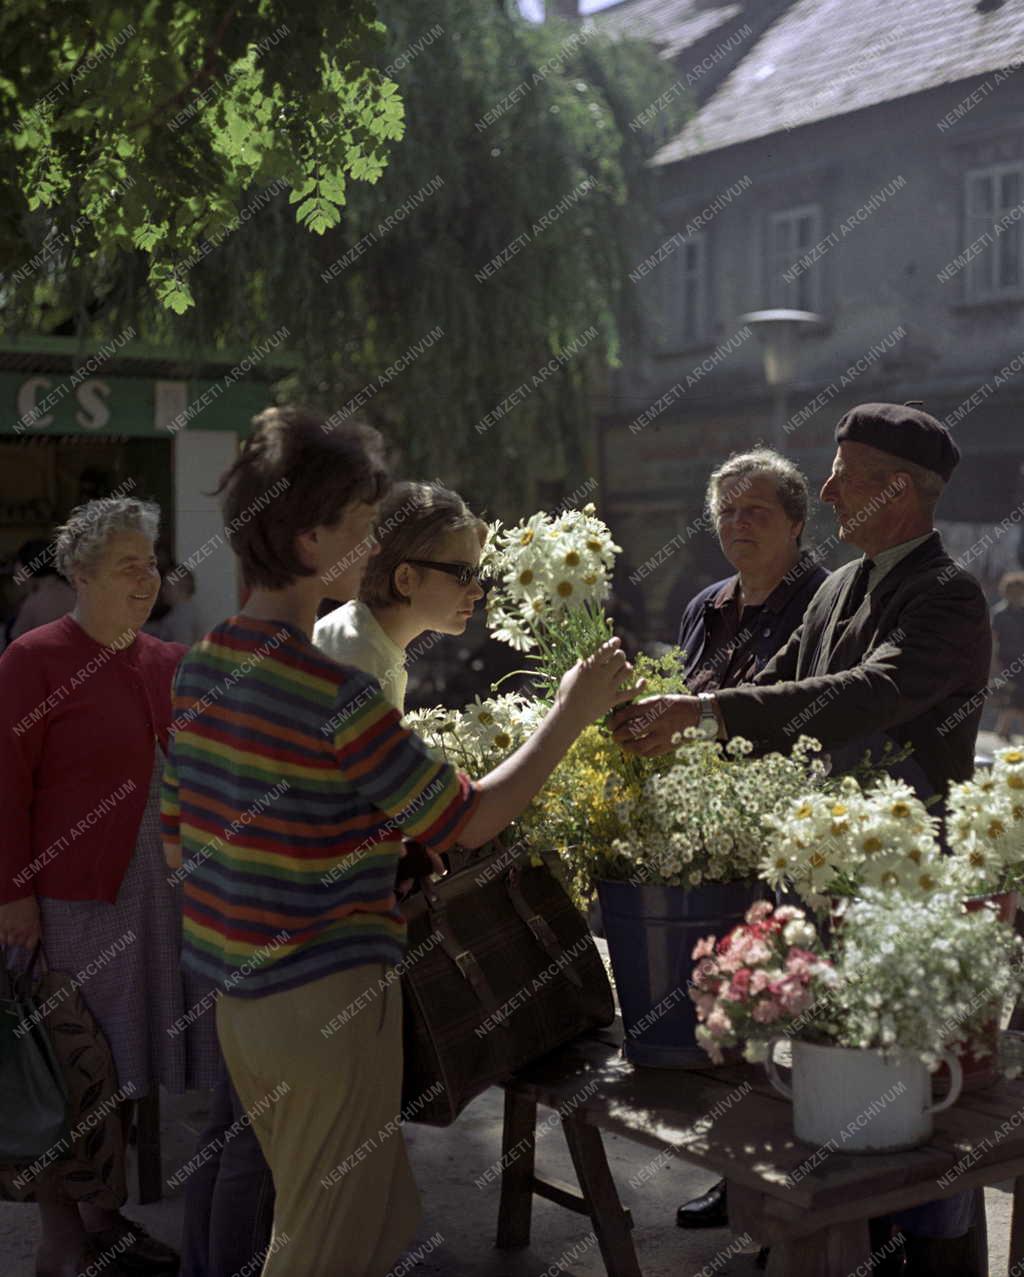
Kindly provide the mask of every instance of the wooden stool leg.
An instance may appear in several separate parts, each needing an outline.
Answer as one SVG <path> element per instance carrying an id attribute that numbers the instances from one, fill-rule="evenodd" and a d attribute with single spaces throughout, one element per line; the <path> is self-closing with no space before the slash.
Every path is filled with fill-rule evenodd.
<path id="1" fill-rule="evenodd" d="M 987 1220 L 985 1205 L 984 1187 L 978 1187 L 973 1191 L 974 1207 L 972 1222 L 969 1234 L 969 1253 L 967 1257 L 968 1268 L 965 1277 L 988 1277 L 989 1271 Z"/>
<path id="2" fill-rule="evenodd" d="M 865 1270 L 871 1254 L 868 1223 L 866 1219 L 838 1224 L 812 1234 L 781 1243 L 772 1243 L 767 1273 L 771 1277 L 848 1277 L 861 1266 Z"/>
<path id="3" fill-rule="evenodd" d="M 1009 1249 L 1008 1270 L 1010 1277 L 1018 1277 L 1019 1273 L 1024 1272 L 1024 1238 L 1024 1177 L 1018 1177 L 1014 1181 L 1013 1203 Z"/>
<path id="4" fill-rule="evenodd" d="M 563 1117 L 562 1126 L 580 1186 L 587 1205 L 609 1277 L 642 1277 L 632 1240 L 630 1218 L 622 1206 L 608 1166 L 600 1131 L 577 1116 Z"/>
<path id="5" fill-rule="evenodd" d="M 162 1159 L 160 1121 L 160 1098 L 158 1089 L 136 1102 L 135 1108 L 138 1202 L 144 1205 L 160 1201 L 162 1197 Z"/>
<path id="6" fill-rule="evenodd" d="M 496 1245 L 500 1248 L 519 1248 L 527 1246 L 530 1242 L 535 1154 L 536 1100 L 510 1087 L 505 1092 L 504 1121 L 502 1145 L 502 1180 Z"/>

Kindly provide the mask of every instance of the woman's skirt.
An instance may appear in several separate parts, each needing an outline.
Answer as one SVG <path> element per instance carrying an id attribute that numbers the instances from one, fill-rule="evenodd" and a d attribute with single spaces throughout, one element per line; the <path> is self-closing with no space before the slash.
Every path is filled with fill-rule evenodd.
<path id="1" fill-rule="evenodd" d="M 164 756 L 157 748 L 148 798 L 133 854 L 115 902 L 39 899 L 43 950 L 50 970 L 70 973 L 79 979 L 81 996 L 110 1044 L 118 1076 L 118 1086 L 133 1098 L 141 1098 L 161 1085 L 174 1092 L 215 1085 L 219 1058 L 213 1001 L 209 988 L 181 969 L 182 889 L 180 881 L 172 878 L 163 857 L 158 810 Z"/>

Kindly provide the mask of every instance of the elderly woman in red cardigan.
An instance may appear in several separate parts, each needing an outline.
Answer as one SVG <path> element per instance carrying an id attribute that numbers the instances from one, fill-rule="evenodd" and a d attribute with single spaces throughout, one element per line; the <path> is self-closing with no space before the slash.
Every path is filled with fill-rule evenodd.
<path id="1" fill-rule="evenodd" d="M 158 825 L 159 783 L 171 720 L 170 682 L 185 649 L 141 633 L 161 585 L 154 553 L 159 507 L 129 498 L 102 498 L 77 508 L 57 534 L 55 556 L 58 569 L 77 591 L 74 611 L 13 641 L 0 659 L 0 944 L 33 948 L 39 941 L 50 969 L 85 974 L 80 993 L 112 1048 L 120 1097 L 138 1100 L 162 1084 L 174 1090 L 213 1085 L 216 1056 L 213 1016 L 199 1018 L 187 1034 L 172 1030 L 193 1002 L 179 972 L 181 889 L 166 877 Z M 174 1272 L 178 1256 L 116 1210 L 77 1202 L 60 1182 L 49 1179 L 37 1192 L 43 1222 L 36 1274 L 59 1277 L 76 1273 L 98 1252 L 117 1247 L 116 1272 Z"/>

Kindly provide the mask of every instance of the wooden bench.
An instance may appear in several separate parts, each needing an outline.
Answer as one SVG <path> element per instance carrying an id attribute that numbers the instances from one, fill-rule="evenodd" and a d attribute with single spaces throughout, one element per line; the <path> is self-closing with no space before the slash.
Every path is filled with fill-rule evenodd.
<path id="1" fill-rule="evenodd" d="M 845 1277 L 870 1259 L 868 1220 L 964 1190 L 1015 1181 L 1009 1268 L 1012 1277 L 1024 1257 L 1024 1079 L 966 1095 L 937 1117 L 931 1142 L 906 1153 L 858 1155 L 819 1151 L 794 1139 L 790 1104 L 769 1086 L 762 1067 L 743 1064 L 683 1071 L 635 1068 L 621 1055 L 621 1030 L 612 1029 L 579 1040 L 521 1072 L 506 1087 L 498 1247 L 521 1247 L 529 1244 L 533 1198 L 537 1196 L 591 1218 L 609 1277 L 642 1277 L 632 1241 L 630 1212 L 622 1206 L 603 1150 L 602 1129 L 655 1148 L 661 1156 L 648 1165 L 657 1174 L 677 1156 L 727 1180 L 731 1229 L 772 1248 L 768 1272 L 806 1277 Z M 534 1140 L 538 1107 L 558 1110 L 580 1188 L 540 1178 L 535 1171 Z"/>

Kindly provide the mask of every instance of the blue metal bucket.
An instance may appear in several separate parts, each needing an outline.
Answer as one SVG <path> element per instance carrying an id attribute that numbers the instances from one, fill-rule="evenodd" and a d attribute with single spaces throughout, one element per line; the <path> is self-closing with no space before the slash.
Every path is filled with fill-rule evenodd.
<path id="1" fill-rule="evenodd" d="M 604 929 L 623 1018 L 626 1057 L 634 1064 L 651 1067 L 674 1068 L 708 1065 L 710 1059 L 696 1041 L 697 1016 L 689 991 L 694 962 L 691 955 L 696 941 L 712 933 L 719 938 L 741 922 L 751 904 L 767 895 L 766 884 L 757 881 L 707 885 L 692 888 L 599 881 L 598 886 Z"/>

